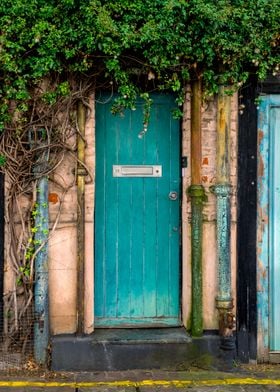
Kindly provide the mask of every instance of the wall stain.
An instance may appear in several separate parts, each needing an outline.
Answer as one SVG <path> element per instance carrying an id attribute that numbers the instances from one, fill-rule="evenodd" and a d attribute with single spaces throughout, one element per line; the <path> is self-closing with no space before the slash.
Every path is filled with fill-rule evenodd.
<path id="1" fill-rule="evenodd" d="M 209 160 L 208 157 L 204 157 L 202 164 L 203 165 L 208 165 L 209 164 Z"/>

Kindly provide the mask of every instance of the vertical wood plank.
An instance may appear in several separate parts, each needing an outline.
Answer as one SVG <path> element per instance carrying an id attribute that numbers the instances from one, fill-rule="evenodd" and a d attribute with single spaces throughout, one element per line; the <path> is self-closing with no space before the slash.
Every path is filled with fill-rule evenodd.
<path id="1" fill-rule="evenodd" d="M 169 118 L 170 136 L 170 143 L 169 147 L 170 157 L 170 178 L 171 190 L 176 192 L 178 196 L 176 201 L 171 201 L 170 216 L 170 245 L 169 272 L 170 270 L 169 279 L 169 285 L 171 294 L 170 297 L 172 299 L 169 304 L 171 314 L 177 315 L 179 311 L 179 297 L 178 293 L 180 292 L 180 263 L 176 260 L 180 260 L 180 246 L 177 245 L 180 243 L 180 232 L 181 228 L 180 215 L 181 185 L 180 177 L 181 175 L 181 166 L 178 157 L 180 149 L 180 139 L 178 136 L 178 130 L 179 124 L 173 120 L 171 113 Z"/>
<path id="2" fill-rule="evenodd" d="M 145 317 L 156 317 L 157 313 L 156 305 L 157 299 L 157 285 L 156 254 L 159 240 L 158 235 L 159 235 L 157 223 L 156 207 L 157 203 L 157 178 L 144 178 L 144 193 L 145 197 L 144 214 L 144 263 L 143 267 L 144 275 L 144 311 Z M 155 107 L 153 107 L 150 119 L 150 123 L 146 134 L 143 139 L 144 145 L 144 164 L 158 164 L 157 153 L 158 148 L 157 143 L 157 132 L 161 125 L 156 123 L 154 117 L 154 112 L 156 109 L 156 103 L 154 103 Z"/>
<path id="3" fill-rule="evenodd" d="M 173 201 L 169 199 L 169 194 L 172 190 L 171 167 L 175 163 L 171 162 L 170 149 L 173 148 L 176 150 L 178 145 L 170 146 L 171 139 L 170 134 L 170 120 L 171 116 L 170 109 L 170 103 L 168 100 L 168 106 L 169 110 L 166 110 L 164 106 L 160 105 L 157 106 L 157 113 L 156 122 L 160 124 L 159 142 L 160 144 L 159 155 L 158 159 L 163 165 L 163 176 L 159 180 L 158 207 L 158 226 L 160 227 L 159 240 L 159 252 L 158 257 L 159 261 L 158 270 L 158 297 L 159 299 L 157 304 L 159 317 L 162 317 L 167 314 L 170 314 L 170 304 L 175 299 L 171 297 L 171 284 L 170 279 L 171 269 L 171 258 L 176 262 L 171 253 L 170 244 L 172 233 L 170 218 L 171 211 L 179 201 Z"/>
<path id="4" fill-rule="evenodd" d="M 118 242 L 118 265 L 117 308 L 117 317 L 128 317 L 130 313 L 130 278 L 132 257 L 131 252 L 131 231 L 132 221 L 131 210 L 133 206 L 131 202 L 131 183 L 128 178 L 114 178 L 112 179 L 118 183 L 119 194 L 118 192 L 118 204 L 117 206 L 119 213 L 118 227 L 117 228 L 119 241 Z M 126 111 L 123 118 L 119 116 L 113 119 L 118 128 L 120 137 L 118 149 L 118 164 L 129 164 L 132 153 L 131 148 L 133 140 L 131 125 L 131 111 Z"/>

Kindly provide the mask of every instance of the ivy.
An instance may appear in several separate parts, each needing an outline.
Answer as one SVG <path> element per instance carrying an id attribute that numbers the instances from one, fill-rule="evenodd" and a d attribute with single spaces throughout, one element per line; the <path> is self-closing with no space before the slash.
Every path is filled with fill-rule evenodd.
<path id="1" fill-rule="evenodd" d="M 51 106 L 59 97 L 69 94 L 76 89 L 81 79 L 86 80 L 94 79 L 94 85 L 117 89 L 120 96 L 115 108 L 133 108 L 136 97 L 141 93 L 156 89 L 167 89 L 181 95 L 186 83 L 199 76 L 203 79 L 205 91 L 209 94 L 215 93 L 220 82 L 237 86 L 245 82 L 250 73 L 255 73 L 260 78 L 265 78 L 268 72 L 278 74 L 280 61 L 279 52 L 280 4 L 279 0 L 158 0 L 151 1 L 142 0 L 2 0 L 0 6 L 0 75 L 1 79 L 0 104 L 0 127 L 4 127 L 12 117 L 11 103 L 16 101 L 16 108 L 28 122 L 33 98 L 44 79 L 57 80 L 57 91 L 44 91 L 44 99 Z"/>

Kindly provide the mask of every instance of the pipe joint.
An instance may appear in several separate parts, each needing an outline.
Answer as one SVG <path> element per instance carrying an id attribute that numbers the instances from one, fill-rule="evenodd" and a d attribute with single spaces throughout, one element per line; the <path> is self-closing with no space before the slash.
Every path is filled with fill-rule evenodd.
<path id="1" fill-rule="evenodd" d="M 187 192 L 187 196 L 188 194 L 192 199 L 192 203 L 197 204 L 202 204 L 207 201 L 207 196 L 206 196 L 204 187 L 201 185 L 192 185 L 188 188 Z"/>
<path id="2" fill-rule="evenodd" d="M 216 307 L 219 311 L 219 309 L 224 309 L 228 310 L 229 309 L 233 309 L 233 300 L 231 298 L 227 299 L 222 299 L 218 297 L 216 299 Z"/>
<path id="3" fill-rule="evenodd" d="M 219 331 L 221 336 L 223 337 L 227 337 L 232 336 L 233 332 L 233 328 L 234 330 L 236 325 L 236 320 L 235 316 L 233 312 L 233 301 L 232 299 L 228 300 L 222 300 L 216 299 L 216 308 L 218 309 L 219 315 Z"/>
<path id="4" fill-rule="evenodd" d="M 226 310 L 222 309 L 224 310 L 219 310 L 219 328 L 220 336 L 224 337 L 228 337 L 233 335 L 233 329 L 235 329 L 236 323 L 236 318 L 233 312 L 231 311 Z"/>

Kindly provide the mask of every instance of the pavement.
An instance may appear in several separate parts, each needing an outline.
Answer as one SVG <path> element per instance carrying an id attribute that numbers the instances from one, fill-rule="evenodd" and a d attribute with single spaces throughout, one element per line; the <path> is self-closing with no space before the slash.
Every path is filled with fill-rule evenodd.
<path id="1" fill-rule="evenodd" d="M 240 365 L 231 370 L 226 372 L 195 368 L 182 371 L 144 370 L 100 372 L 67 372 L 63 373 L 51 372 L 45 372 L 41 370 L 30 371 L 4 372 L 0 372 L 0 391 L 15 392 L 120 392 L 234 392 L 253 392 L 280 391 L 280 365 Z"/>

